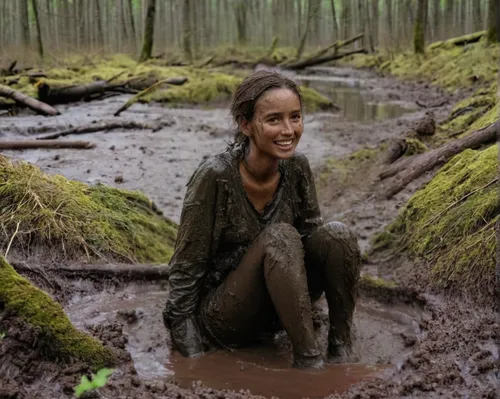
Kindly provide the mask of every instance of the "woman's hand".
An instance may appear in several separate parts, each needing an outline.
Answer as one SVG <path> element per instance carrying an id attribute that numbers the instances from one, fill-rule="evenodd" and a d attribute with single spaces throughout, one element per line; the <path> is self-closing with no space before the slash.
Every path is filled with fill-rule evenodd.
<path id="1" fill-rule="evenodd" d="M 188 357 L 196 357 L 202 355 L 204 350 L 204 346 L 198 325 L 194 317 L 189 317 L 184 319 L 176 320 L 170 323 L 171 333 L 175 345 L 183 356 Z"/>

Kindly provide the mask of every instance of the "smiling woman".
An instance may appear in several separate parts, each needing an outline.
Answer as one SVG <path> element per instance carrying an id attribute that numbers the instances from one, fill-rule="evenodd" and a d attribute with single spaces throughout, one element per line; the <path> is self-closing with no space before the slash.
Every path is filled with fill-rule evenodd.
<path id="1" fill-rule="evenodd" d="M 257 342 L 265 336 L 284 329 L 293 344 L 294 366 L 301 368 L 320 368 L 323 364 L 323 356 L 319 351 L 313 326 L 311 304 L 324 293 L 328 302 L 330 323 L 327 359 L 335 362 L 347 360 L 351 347 L 351 325 L 359 273 L 360 253 L 356 237 L 342 224 L 337 222 L 323 223 L 318 204 L 313 176 L 306 157 L 294 152 L 304 130 L 302 116 L 302 96 L 294 81 L 274 72 L 260 71 L 246 78 L 237 89 L 230 110 L 238 128 L 235 140 L 226 151 L 210 158 L 200 165 L 188 183 L 174 255 L 170 263 L 169 292 L 164 317 L 166 326 L 170 329 L 174 346 L 185 356 L 197 356 L 209 347 L 235 348 Z"/>

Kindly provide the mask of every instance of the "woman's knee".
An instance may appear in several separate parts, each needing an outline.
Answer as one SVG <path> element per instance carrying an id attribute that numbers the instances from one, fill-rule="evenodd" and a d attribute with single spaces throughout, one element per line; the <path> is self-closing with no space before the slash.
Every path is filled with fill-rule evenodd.
<path id="1" fill-rule="evenodd" d="M 313 231 L 308 241 L 307 249 L 312 251 L 321 253 L 322 257 L 327 256 L 327 253 L 331 251 L 342 253 L 348 263 L 358 266 L 360 262 L 360 250 L 357 237 L 356 237 L 355 233 L 344 224 L 340 222 L 333 221 L 320 226 Z"/>
<path id="2" fill-rule="evenodd" d="M 296 229 L 292 225 L 285 223 L 275 223 L 265 228 L 260 236 L 265 252 L 268 257 L 285 264 L 297 263 L 293 261 L 298 257 L 303 258 L 303 247 L 300 235 Z"/>

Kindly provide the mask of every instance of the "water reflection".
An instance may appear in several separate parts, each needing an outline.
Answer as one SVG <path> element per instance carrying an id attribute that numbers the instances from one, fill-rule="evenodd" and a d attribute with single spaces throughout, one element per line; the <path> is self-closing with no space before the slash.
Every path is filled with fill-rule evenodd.
<path id="1" fill-rule="evenodd" d="M 398 117 L 408 112 L 412 112 L 415 110 L 404 107 L 397 103 L 377 102 L 373 100 L 369 101 L 363 96 L 362 85 L 359 81 L 342 79 L 336 80 L 331 79 L 325 80 L 309 80 L 305 79 L 300 81 L 306 86 L 313 88 L 317 90 L 331 99 L 333 103 L 341 108 L 340 112 L 345 119 L 357 121 L 376 121 Z"/>
<path id="2" fill-rule="evenodd" d="M 383 370 L 385 366 L 371 366 L 358 364 L 328 365 L 325 369 L 318 371 L 310 371 L 298 370 L 290 367 L 291 360 L 277 354 L 269 348 L 263 347 L 254 348 L 233 352 L 219 351 L 196 358 L 185 358 L 177 353 L 173 354 L 167 367 L 175 373 L 167 379 L 178 384 L 186 389 L 192 386 L 193 382 L 200 381 L 206 386 L 216 389 L 222 389 L 239 391 L 248 390 L 255 395 L 261 395 L 269 398 L 276 397 L 285 399 L 316 398 L 322 398 L 334 393 L 340 393 L 345 391 L 352 385 L 361 381 L 373 378 Z"/>

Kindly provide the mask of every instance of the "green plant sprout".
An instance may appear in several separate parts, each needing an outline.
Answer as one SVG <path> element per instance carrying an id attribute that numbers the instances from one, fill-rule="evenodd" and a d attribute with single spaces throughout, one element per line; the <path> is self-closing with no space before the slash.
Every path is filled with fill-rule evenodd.
<path id="1" fill-rule="evenodd" d="M 84 393 L 104 386 L 107 382 L 109 377 L 114 371 L 114 369 L 103 368 L 99 370 L 96 374 L 92 376 L 92 380 L 89 380 L 86 375 L 82 376 L 81 381 L 79 385 L 75 387 L 75 395 L 78 399 Z"/>
<path id="2" fill-rule="evenodd" d="M 5 338 L 6 334 L 7 333 L 1 332 L 0 333 L 0 341 L 1 341 Z"/>

